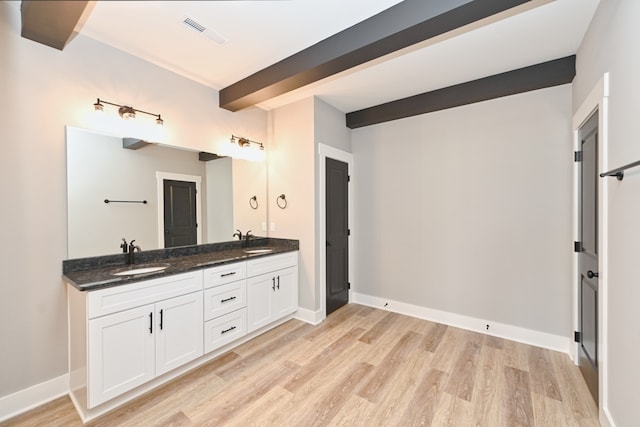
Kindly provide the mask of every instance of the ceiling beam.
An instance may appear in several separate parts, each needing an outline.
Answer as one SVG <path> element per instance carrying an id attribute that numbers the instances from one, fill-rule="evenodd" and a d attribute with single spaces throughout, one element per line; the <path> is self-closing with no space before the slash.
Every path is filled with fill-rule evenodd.
<path id="1" fill-rule="evenodd" d="M 373 60 L 394 52 L 433 38 L 526 3 L 533 0 L 406 0 L 372 17 L 323 40 L 314 45 L 276 63 L 220 90 L 219 103 L 220 107 L 232 111 L 238 111 Z"/>
<path id="2" fill-rule="evenodd" d="M 89 1 L 59 1 L 37 0 L 23 0 L 21 5 L 22 27 L 21 33 L 22 37 L 26 38 L 57 49 L 62 50 L 66 45 L 76 34 L 74 31 L 84 12 L 88 5 Z"/>
<path id="3" fill-rule="evenodd" d="M 576 74 L 575 67 L 576 55 L 570 56 L 491 76 L 397 100 L 345 114 L 347 127 L 353 129 L 437 111 L 539 89 L 570 83 Z"/>

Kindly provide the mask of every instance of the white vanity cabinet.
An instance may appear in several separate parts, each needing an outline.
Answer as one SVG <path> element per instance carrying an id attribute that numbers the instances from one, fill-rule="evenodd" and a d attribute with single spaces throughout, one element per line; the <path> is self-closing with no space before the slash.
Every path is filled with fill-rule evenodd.
<path id="1" fill-rule="evenodd" d="M 208 353 L 246 335 L 247 331 L 246 322 L 247 313 L 246 286 L 246 261 L 232 264 L 209 268 L 204 271 L 204 352 Z"/>
<path id="2" fill-rule="evenodd" d="M 90 409 L 145 383 L 160 375 L 197 358 L 203 354 L 203 300 L 201 271 L 192 272 L 88 292 L 81 292 L 70 287 L 69 300 L 71 394 L 77 401 L 86 402 L 86 407 Z M 80 322 L 86 323 L 83 328 Z"/>
<path id="3" fill-rule="evenodd" d="M 260 257 L 169 276 L 94 290 L 82 291 L 68 284 L 69 357 L 70 397 L 85 422 L 105 413 L 155 387 L 217 356 L 223 352 L 265 331 L 296 311 L 298 306 L 298 251 Z"/>
<path id="4" fill-rule="evenodd" d="M 288 253 L 255 259 L 247 262 L 248 332 L 252 332 L 281 318 L 296 311 L 298 306 L 298 252 L 290 252 Z"/>

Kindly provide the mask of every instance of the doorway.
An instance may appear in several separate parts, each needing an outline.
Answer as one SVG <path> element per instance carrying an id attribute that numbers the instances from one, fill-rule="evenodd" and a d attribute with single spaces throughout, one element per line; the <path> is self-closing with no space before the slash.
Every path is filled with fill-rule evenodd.
<path id="1" fill-rule="evenodd" d="M 326 311 L 327 315 L 349 302 L 349 246 L 348 195 L 349 191 L 348 186 L 349 181 L 348 164 L 331 158 L 326 158 L 325 170 L 326 174 L 325 198 L 326 204 L 326 225 Z"/>
<path id="2" fill-rule="evenodd" d="M 598 116 L 598 110 L 578 129 L 580 148 L 577 155 L 579 174 L 579 240 L 576 246 L 578 257 L 579 304 L 578 308 L 579 328 L 576 338 L 578 345 L 578 361 L 580 370 L 595 401 L 598 402 L 599 335 L 598 330 L 599 317 L 598 312 L 599 291 L 598 272 L 599 264 L 598 201 Z"/>
<path id="3" fill-rule="evenodd" d="M 193 245 L 197 244 L 197 228 L 198 226 L 196 218 L 196 187 L 195 182 L 168 180 L 163 180 L 164 206 L 164 222 L 165 248 Z"/>
<path id="4" fill-rule="evenodd" d="M 347 235 L 353 228 L 353 180 L 348 178 L 348 176 L 353 176 L 353 154 L 325 144 L 318 143 L 318 166 L 319 174 L 318 179 L 319 189 L 318 193 L 319 237 L 317 241 L 317 252 L 319 256 L 319 264 L 318 269 L 320 277 L 320 282 L 317 290 L 319 309 L 312 313 L 306 313 L 309 323 L 318 324 L 330 313 L 328 307 L 328 286 L 328 275 L 333 273 L 327 267 L 328 262 L 327 240 L 330 233 L 327 228 L 327 159 L 331 159 L 347 165 L 347 187 L 344 191 L 346 195 L 346 209 Z M 354 282 L 353 271 L 353 246 L 350 242 L 346 242 L 346 270 L 342 270 L 342 283 L 344 283 L 344 276 L 347 275 L 347 290 L 341 292 L 343 300 L 346 293 L 348 303 L 349 302 Z"/>
<path id="5" fill-rule="evenodd" d="M 202 240 L 201 219 L 201 176 L 169 173 L 165 172 L 156 172 L 157 186 L 158 208 L 157 214 L 158 232 L 158 248 L 164 248 L 201 244 Z"/>

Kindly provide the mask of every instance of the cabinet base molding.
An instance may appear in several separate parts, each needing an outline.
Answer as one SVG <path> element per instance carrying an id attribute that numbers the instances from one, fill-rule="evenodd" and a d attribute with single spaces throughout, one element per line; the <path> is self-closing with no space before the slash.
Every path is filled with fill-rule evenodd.
<path id="1" fill-rule="evenodd" d="M 351 302 L 385 310 L 468 330 L 540 347 L 569 354 L 571 339 L 567 336 L 561 336 L 501 323 L 490 320 L 476 318 L 402 302 L 359 293 L 353 292 Z M 489 331 L 485 328 L 489 324 Z"/>
<path id="2" fill-rule="evenodd" d="M 65 374 L 44 382 L 35 385 L 28 388 L 0 398 L 0 422 L 13 417 L 65 395 L 69 393 L 69 375 Z"/>
<path id="3" fill-rule="evenodd" d="M 69 393 L 72 401 L 84 424 L 122 405 L 127 402 L 148 392 L 186 373 L 191 370 L 204 364 L 273 328 L 295 318 L 295 313 L 284 317 L 249 334 L 231 343 L 182 366 L 160 376 L 132 390 L 112 399 L 97 407 L 85 410 L 83 406 L 78 403 L 73 393 Z M 67 381 L 65 385 L 67 389 L 63 395 L 68 391 L 68 376 L 65 376 Z"/>

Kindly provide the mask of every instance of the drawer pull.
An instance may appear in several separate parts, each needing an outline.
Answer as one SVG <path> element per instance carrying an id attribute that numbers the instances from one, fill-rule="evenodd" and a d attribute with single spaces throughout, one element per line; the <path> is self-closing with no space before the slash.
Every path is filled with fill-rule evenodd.
<path id="1" fill-rule="evenodd" d="M 221 274 L 220 277 L 225 277 L 229 276 L 237 274 L 236 273 L 234 270 L 233 272 L 225 273 L 226 274 Z"/>
<path id="2" fill-rule="evenodd" d="M 223 330 L 222 329 L 221 334 L 224 334 L 229 332 L 237 328 L 235 327 L 237 326 L 233 326 L 225 330 Z"/>
<path id="3" fill-rule="evenodd" d="M 272 280 L 272 290 L 275 291 L 275 277 L 273 277 Z"/>
<path id="4" fill-rule="evenodd" d="M 224 299 L 223 299 L 219 302 L 223 303 L 236 299 L 236 296 L 234 296 Z"/>
<path id="5" fill-rule="evenodd" d="M 163 330 L 163 309 L 161 309 L 160 312 L 160 330 Z"/>
<path id="6" fill-rule="evenodd" d="M 153 333 L 153 314 L 151 311 L 149 315 L 150 320 L 149 327 L 149 332 L 152 333 Z"/>
<path id="7" fill-rule="evenodd" d="M 280 289 L 280 276 L 277 276 L 277 289 Z"/>

